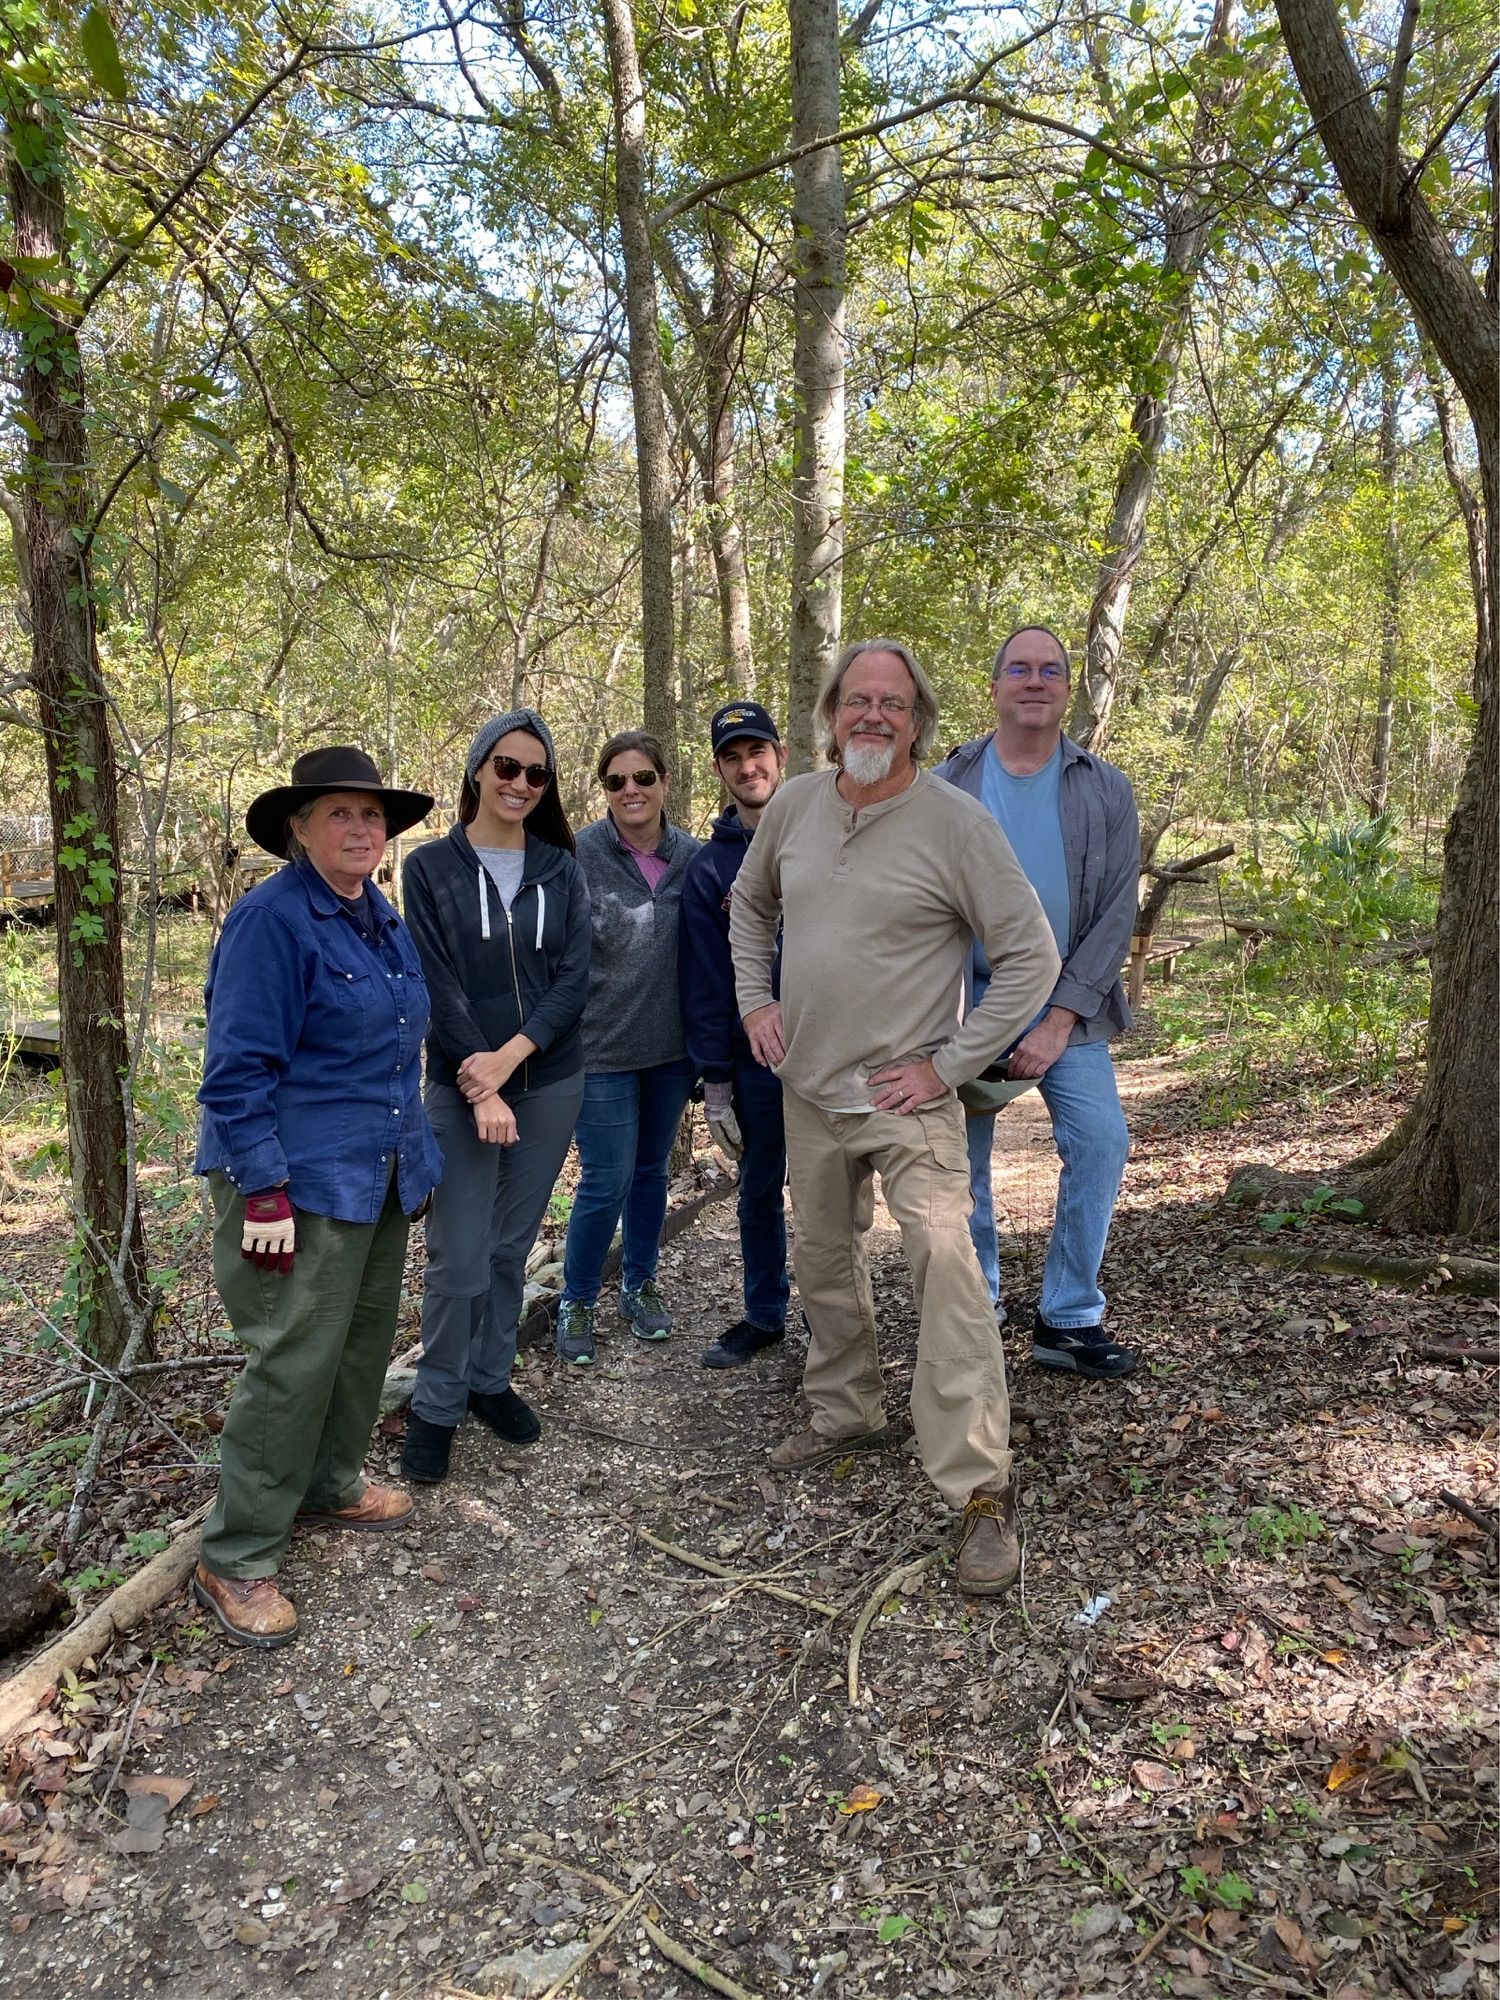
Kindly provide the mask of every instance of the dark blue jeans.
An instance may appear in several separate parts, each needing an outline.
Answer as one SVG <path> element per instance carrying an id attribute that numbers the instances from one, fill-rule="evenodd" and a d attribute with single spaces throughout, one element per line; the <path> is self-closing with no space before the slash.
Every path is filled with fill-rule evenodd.
<path id="1" fill-rule="evenodd" d="M 787 1240 L 784 1198 L 786 1160 L 781 1083 L 773 1071 L 750 1058 L 735 1061 L 733 1081 L 734 1106 L 744 1142 L 744 1153 L 739 1165 L 738 1220 L 743 1271 L 744 1317 L 750 1324 L 765 1331 L 776 1331 L 785 1325 L 790 1289 L 786 1266 Z"/>
<path id="2" fill-rule="evenodd" d="M 660 1238 L 666 1211 L 670 1151 L 694 1081 L 693 1066 L 685 1059 L 636 1071 L 587 1073 L 575 1135 L 581 1173 L 569 1220 L 565 1246 L 563 1302 L 593 1305 L 601 1288 L 603 1264 L 617 1225 L 623 1220 L 622 1286 L 633 1291 L 655 1275 Z"/>

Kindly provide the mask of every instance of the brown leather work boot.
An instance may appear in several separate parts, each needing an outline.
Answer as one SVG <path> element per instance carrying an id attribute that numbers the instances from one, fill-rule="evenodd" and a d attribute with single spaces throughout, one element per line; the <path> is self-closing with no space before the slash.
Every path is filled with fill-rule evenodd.
<path id="1" fill-rule="evenodd" d="M 1011 1481 L 1002 1488 L 977 1490 L 966 1503 L 958 1546 L 957 1574 L 960 1587 L 965 1593 L 977 1595 L 1000 1595 L 1015 1583 L 1020 1564 L 1020 1552 L 1017 1528 L 1015 1483 Z"/>
<path id="2" fill-rule="evenodd" d="M 237 1579 L 221 1577 L 200 1563 L 194 1573 L 192 1586 L 194 1599 L 213 1614 L 224 1631 L 238 1643 L 261 1649 L 272 1649 L 292 1643 L 299 1635 L 296 1609 L 271 1578 Z"/>
<path id="3" fill-rule="evenodd" d="M 299 1511 L 295 1518 L 298 1525 L 327 1527 L 380 1532 L 398 1528 L 406 1524 L 414 1515 L 414 1504 L 409 1494 L 402 1490 L 369 1481 L 357 1503 L 345 1509 Z"/>
<path id="4" fill-rule="evenodd" d="M 810 1425 L 779 1443 L 769 1454 L 770 1464 L 777 1470 L 802 1471 L 857 1451 L 883 1449 L 888 1439 L 889 1426 L 884 1424 L 875 1430 L 838 1437 L 830 1437 L 818 1432 Z"/>

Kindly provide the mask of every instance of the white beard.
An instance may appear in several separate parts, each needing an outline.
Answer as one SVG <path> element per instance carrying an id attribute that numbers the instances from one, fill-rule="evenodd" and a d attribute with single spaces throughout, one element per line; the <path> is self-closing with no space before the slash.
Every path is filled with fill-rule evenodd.
<path id="1" fill-rule="evenodd" d="M 896 751 L 894 739 L 882 743 L 878 748 L 850 745 L 845 748 L 842 759 L 843 770 L 855 784 L 863 787 L 875 785 L 885 780 L 890 774 Z"/>

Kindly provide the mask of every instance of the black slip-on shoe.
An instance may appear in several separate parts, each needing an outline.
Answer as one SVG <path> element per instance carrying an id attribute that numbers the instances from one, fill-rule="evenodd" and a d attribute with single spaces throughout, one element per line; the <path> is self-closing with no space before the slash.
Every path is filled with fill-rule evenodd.
<path id="1" fill-rule="evenodd" d="M 438 1425 L 422 1418 L 414 1412 L 408 1412 L 407 1432 L 400 1463 L 401 1475 L 412 1483 L 434 1485 L 444 1482 L 448 1475 L 451 1449 L 457 1428 Z"/>
<path id="2" fill-rule="evenodd" d="M 701 1366 L 717 1369 L 727 1369 L 747 1365 L 759 1352 L 783 1342 L 786 1328 L 771 1330 L 760 1328 L 743 1319 L 720 1336 L 701 1356 Z"/>
<path id="3" fill-rule="evenodd" d="M 1099 1326 L 1071 1329 L 1051 1327 L 1038 1312 L 1034 1322 L 1032 1357 L 1039 1365 L 1060 1371 L 1076 1373 L 1088 1379 L 1115 1380 L 1130 1374 L 1137 1367 L 1137 1357 L 1133 1352 L 1106 1337 Z"/>
<path id="4" fill-rule="evenodd" d="M 541 1438 L 542 1426 L 535 1412 L 509 1385 L 503 1392 L 470 1392 L 468 1409 L 505 1442 L 513 1446 L 527 1446 Z"/>

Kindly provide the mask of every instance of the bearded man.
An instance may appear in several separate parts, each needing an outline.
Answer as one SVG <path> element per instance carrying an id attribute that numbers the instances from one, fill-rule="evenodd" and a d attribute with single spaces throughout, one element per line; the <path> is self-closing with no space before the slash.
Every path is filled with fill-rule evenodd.
<path id="1" fill-rule="evenodd" d="M 875 1315 L 864 1237 L 873 1219 L 873 1175 L 901 1232 L 921 1320 L 910 1406 L 923 1466 L 946 1501 L 963 1515 L 957 1566 L 961 1587 L 976 1594 L 998 1594 L 1015 1581 L 1019 1552 L 1003 1351 L 968 1229 L 970 1202 L 964 1118 L 955 1087 L 980 1073 L 1035 1015 L 1057 977 L 1058 955 L 1039 902 L 998 827 L 982 807 L 921 769 L 937 733 L 937 696 L 909 646 L 878 638 L 847 647 L 824 681 L 815 710 L 832 771 L 793 778 L 765 806 L 731 901 L 730 934 L 743 1026 L 756 1057 L 780 1076 L 796 1238 L 796 1275 L 810 1337 L 803 1387 L 812 1420 L 770 1453 L 773 1467 L 794 1473 L 887 1441 Z M 981 939 L 993 976 L 982 1003 L 959 1025 L 962 980 L 974 937 Z M 781 928 L 780 998 L 771 981 Z"/>

